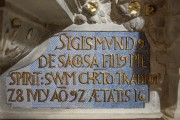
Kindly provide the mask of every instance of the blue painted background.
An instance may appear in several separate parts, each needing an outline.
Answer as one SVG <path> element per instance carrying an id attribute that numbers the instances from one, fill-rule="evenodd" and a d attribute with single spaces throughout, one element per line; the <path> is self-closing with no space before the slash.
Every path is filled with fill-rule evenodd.
<path id="1" fill-rule="evenodd" d="M 69 66 L 70 67 L 64 68 L 38 68 L 39 63 L 38 59 L 31 64 L 19 70 L 12 72 L 25 72 L 23 71 L 30 72 L 42 72 L 41 76 L 42 78 L 41 80 L 43 84 L 39 86 L 33 85 L 35 86 L 12 85 L 8 84 L 12 81 L 10 77 L 7 77 L 6 82 L 7 89 L 13 88 L 16 89 L 23 89 L 24 91 L 23 95 L 25 96 L 24 101 L 22 102 L 7 102 L 10 103 L 15 107 L 25 107 L 48 108 L 143 108 L 145 104 L 145 102 L 148 102 L 149 93 L 147 85 L 133 85 L 135 84 L 130 85 L 118 84 L 117 75 L 115 78 L 115 82 L 116 83 L 107 85 L 97 84 L 95 85 L 91 84 L 87 85 L 87 84 L 83 85 L 77 82 L 77 85 L 73 85 L 71 81 L 69 85 L 64 85 L 62 86 L 67 88 L 64 90 L 71 91 L 81 89 L 86 89 L 86 93 L 84 97 L 84 99 L 88 99 L 84 102 L 80 102 L 76 101 L 78 100 L 80 96 L 78 96 L 78 99 L 74 102 L 68 102 L 74 97 L 70 96 L 66 102 L 58 102 L 56 99 L 54 102 L 50 102 L 50 100 L 55 90 L 59 91 L 64 89 L 62 88 L 58 88 L 58 87 L 63 85 L 57 85 L 57 86 L 53 83 L 47 86 L 43 85 L 47 82 L 45 79 L 44 74 L 49 72 L 51 71 L 54 73 L 59 72 L 61 73 L 67 71 L 67 72 L 71 72 L 76 71 L 78 75 L 82 72 L 94 72 L 94 68 L 73 68 Z M 129 77 L 130 76 L 134 73 L 148 74 L 150 71 L 150 65 L 149 56 L 150 48 L 148 43 L 145 37 L 144 33 L 138 32 L 63 32 L 59 33 L 62 34 L 66 33 L 70 36 L 99 36 L 97 37 L 101 38 L 104 36 L 108 37 L 110 41 L 113 35 L 119 38 L 129 36 L 135 38 L 135 41 L 141 39 L 145 41 L 145 46 L 143 49 L 139 50 L 135 49 L 131 50 L 104 50 L 100 49 L 96 50 L 82 50 L 84 51 L 76 50 L 69 50 L 65 49 L 61 50 L 54 50 L 56 46 L 60 44 L 59 39 L 59 37 L 57 36 L 52 37 L 49 45 L 47 49 L 44 54 L 44 55 L 53 54 L 59 55 L 66 54 L 72 56 L 76 54 L 83 54 L 81 55 L 90 54 L 91 54 L 92 57 L 95 53 L 98 57 L 98 61 L 102 61 L 102 57 L 99 57 L 102 54 L 119 54 L 127 56 L 130 54 L 140 53 L 145 55 L 146 57 L 146 68 L 130 68 L 130 63 L 128 60 L 128 62 L 125 67 L 119 68 L 112 68 L 106 67 L 105 71 L 115 75 L 117 71 L 126 73 Z M 96 89 L 105 89 L 103 88 L 110 89 L 117 89 L 119 88 L 127 90 L 129 89 L 133 92 L 130 92 L 131 99 L 127 102 L 112 102 L 114 101 L 106 102 L 95 102 L 94 99 L 90 102 L 88 101 L 93 91 L 91 90 Z M 31 90 L 40 89 L 50 89 L 51 91 L 50 93 L 51 97 L 49 96 L 48 100 L 45 102 L 36 102 L 38 101 L 27 102 L 26 95 L 26 89 L 33 89 Z M 140 90 L 144 89 L 144 93 L 142 94 L 145 96 L 145 100 L 136 102 L 135 99 L 134 89 Z M 54 57 L 55 62 L 52 64 L 56 65 L 60 62 L 58 62 L 58 57 Z M 99 93 L 99 98 L 103 100 L 103 96 L 102 91 L 100 95 Z M 9 98 L 11 92 L 7 92 L 7 98 Z M 116 99 L 116 95 L 117 97 L 116 91 L 114 95 Z M 99 71 L 95 71 L 98 72 L 102 72 L 100 69 Z M 109 92 L 106 96 L 108 97 Z M 101 64 L 99 68 L 103 67 L 101 66 Z M 42 98 L 44 97 L 42 94 Z M 100 45 L 99 48 L 101 48 Z M 137 48 L 139 47 L 138 45 Z M 128 59 L 129 60 L 129 56 Z"/>

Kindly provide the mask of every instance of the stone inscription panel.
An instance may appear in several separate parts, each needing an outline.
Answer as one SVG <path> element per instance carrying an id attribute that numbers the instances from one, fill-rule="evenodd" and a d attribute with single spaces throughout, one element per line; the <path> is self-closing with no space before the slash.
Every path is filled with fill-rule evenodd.
<path id="1" fill-rule="evenodd" d="M 150 47 L 145 37 L 144 33 L 138 32 L 74 32 L 61 32 L 53 36 L 47 49 L 44 54 L 31 64 L 25 67 L 15 71 L 11 71 L 6 78 L 7 98 L 7 103 L 12 105 L 12 107 L 30 108 L 34 107 L 35 108 L 143 108 L 146 102 L 148 102 L 148 84 L 150 68 L 150 64 L 149 57 Z"/>

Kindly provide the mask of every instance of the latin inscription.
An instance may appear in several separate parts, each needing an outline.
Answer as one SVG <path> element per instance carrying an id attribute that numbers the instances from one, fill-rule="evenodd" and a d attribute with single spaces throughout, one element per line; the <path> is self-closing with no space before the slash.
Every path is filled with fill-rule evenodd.
<path id="1" fill-rule="evenodd" d="M 150 74 L 150 60 L 149 56 L 150 48 L 148 43 L 143 33 L 135 32 L 62 32 L 52 37 L 49 45 L 45 53 L 34 62 L 31 64 L 19 70 L 10 72 L 6 80 L 7 90 L 7 102 L 12 104 L 15 107 L 35 107 L 40 108 L 44 107 L 51 108 L 125 108 L 139 108 L 144 107 L 145 103 L 148 102 L 148 84 L 158 84 L 160 79 L 160 74 Z"/>

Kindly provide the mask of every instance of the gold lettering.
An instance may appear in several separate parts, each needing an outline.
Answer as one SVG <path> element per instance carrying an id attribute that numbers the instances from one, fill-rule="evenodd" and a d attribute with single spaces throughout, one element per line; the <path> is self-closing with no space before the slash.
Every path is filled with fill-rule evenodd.
<path id="1" fill-rule="evenodd" d="M 96 103 L 97 102 L 101 102 L 103 100 L 98 100 L 99 96 L 96 92 L 100 90 L 94 89 L 92 95 L 90 97 L 89 102 L 91 102 L 94 97 Z"/>
<path id="2" fill-rule="evenodd" d="M 69 39 L 69 38 L 67 34 L 61 34 L 59 35 L 60 41 L 62 44 L 62 46 L 60 47 L 56 46 L 55 49 L 55 50 L 59 49 L 60 50 L 64 49 L 66 46 L 66 42 L 64 41 L 67 41 L 62 39 L 64 35 L 65 36 Z"/>

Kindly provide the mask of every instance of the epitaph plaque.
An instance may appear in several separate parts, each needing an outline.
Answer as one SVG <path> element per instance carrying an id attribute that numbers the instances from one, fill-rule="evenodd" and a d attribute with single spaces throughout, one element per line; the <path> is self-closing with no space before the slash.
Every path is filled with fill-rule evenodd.
<path id="1" fill-rule="evenodd" d="M 150 64 L 149 57 L 150 47 L 143 32 L 75 32 L 69 31 L 71 32 L 60 32 L 52 37 L 47 49 L 41 57 L 29 65 L 16 71 L 11 71 L 6 79 L 7 95 L 7 102 L 11 104 L 13 107 L 40 108 L 143 108 L 149 97 L 148 85 L 150 69 Z"/>

